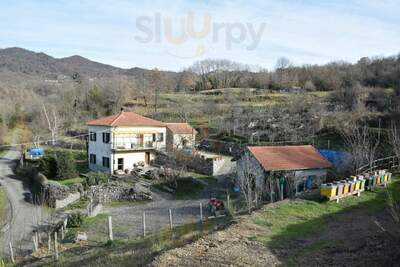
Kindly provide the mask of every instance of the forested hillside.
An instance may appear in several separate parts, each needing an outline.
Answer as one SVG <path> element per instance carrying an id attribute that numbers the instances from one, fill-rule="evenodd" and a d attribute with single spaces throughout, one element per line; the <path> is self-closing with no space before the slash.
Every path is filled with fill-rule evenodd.
<path id="1" fill-rule="evenodd" d="M 84 131 L 85 120 L 114 113 L 122 108 L 165 121 L 187 121 L 199 128 L 206 128 L 205 133 L 242 142 L 297 141 L 325 132 L 335 132 L 343 137 L 346 126 L 367 125 L 369 129 L 382 129 L 383 134 L 379 136 L 381 142 L 385 135 L 387 143 L 389 138 L 388 132 L 398 119 L 400 98 L 400 56 L 381 58 L 362 58 L 355 64 L 336 62 L 320 66 L 293 66 L 288 58 L 279 59 L 274 70 L 258 69 L 227 60 L 205 60 L 196 62 L 181 72 L 173 72 L 135 68 L 123 69 L 91 61 L 79 56 L 57 59 L 42 53 L 37 53 L 19 48 L 0 49 L 0 119 L 2 136 L 18 125 L 25 125 L 30 132 L 29 142 L 33 140 L 47 140 L 53 131 L 59 138 L 71 132 Z"/>

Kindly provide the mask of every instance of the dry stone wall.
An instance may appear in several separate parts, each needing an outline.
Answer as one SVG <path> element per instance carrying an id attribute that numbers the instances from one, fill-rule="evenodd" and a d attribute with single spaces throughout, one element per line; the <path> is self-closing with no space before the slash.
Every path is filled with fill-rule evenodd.
<path id="1" fill-rule="evenodd" d="M 119 182 L 111 182 L 109 183 L 90 187 L 87 192 L 87 196 L 95 201 L 102 203 L 108 203 L 112 201 L 128 201 L 147 200 L 151 200 L 151 195 L 150 191 L 142 187 L 137 184 L 133 185 Z"/>

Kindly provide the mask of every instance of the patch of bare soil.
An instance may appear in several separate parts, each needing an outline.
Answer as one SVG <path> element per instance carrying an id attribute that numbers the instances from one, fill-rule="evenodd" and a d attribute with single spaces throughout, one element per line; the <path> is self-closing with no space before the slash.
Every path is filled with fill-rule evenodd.
<path id="1" fill-rule="evenodd" d="M 290 263 L 303 266 L 319 266 L 323 265 L 346 266 L 398 266 L 400 263 L 400 231 L 390 215 L 385 209 L 375 214 L 371 214 L 365 210 L 357 210 L 342 214 L 336 219 L 329 222 L 326 230 L 320 234 L 304 240 L 298 240 L 293 244 L 298 247 L 289 246 L 280 250 L 275 250 L 274 253 L 279 259 L 288 259 L 287 263 Z"/>
<path id="2" fill-rule="evenodd" d="M 270 265 L 278 265 L 280 262 L 268 249 L 258 242 L 250 240 L 251 237 L 258 234 L 265 234 L 265 230 L 258 226 L 249 222 L 249 218 L 241 217 L 231 226 L 225 230 L 216 232 L 204 237 L 193 243 L 180 248 L 171 250 L 159 256 L 153 261 L 152 266 L 242 266 L 265 266 L 266 262 Z"/>
<path id="3" fill-rule="evenodd" d="M 363 266 L 367 265 L 378 266 L 394 266 L 400 264 L 400 249 L 399 230 L 386 210 L 382 210 L 377 213 L 371 213 L 366 208 L 332 216 L 331 220 L 327 219 L 327 226 L 325 231 L 307 238 L 292 240 L 278 247 L 265 245 L 259 242 L 252 240 L 254 236 L 263 235 L 268 235 L 267 228 L 260 227 L 254 224 L 252 218 L 256 215 L 239 217 L 236 223 L 224 230 L 211 234 L 183 247 L 168 251 L 155 258 L 151 265 L 156 266 L 272 266 L 279 265 L 312 266 L 330 265 L 339 266 Z"/>

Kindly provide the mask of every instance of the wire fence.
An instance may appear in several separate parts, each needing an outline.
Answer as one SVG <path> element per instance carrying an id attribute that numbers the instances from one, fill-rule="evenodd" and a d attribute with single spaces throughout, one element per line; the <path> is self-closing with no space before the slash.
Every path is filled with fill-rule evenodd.
<path id="1" fill-rule="evenodd" d="M 13 263 L 21 261 L 23 258 L 30 255 L 38 258 L 52 256 L 56 261 L 64 249 L 74 243 L 78 243 L 84 245 L 98 245 L 117 240 L 124 241 L 140 240 L 149 236 L 159 235 L 167 230 L 173 232 L 183 228 L 192 231 L 199 231 L 203 229 L 205 225 L 210 225 L 213 221 L 222 218 L 226 218 L 227 214 L 212 213 L 205 201 L 183 201 L 182 203 L 176 204 L 171 208 L 167 208 L 168 203 L 160 203 L 153 205 L 132 204 L 131 206 L 126 206 L 107 208 L 93 213 L 95 207 L 87 207 L 88 214 L 78 227 L 72 227 L 71 216 L 56 220 L 52 219 L 53 222 L 51 226 L 39 227 L 27 237 L 15 238 L 19 242 L 13 242 L 12 237 L 6 246 L 2 257 Z M 95 214 L 99 211 L 103 213 Z"/>

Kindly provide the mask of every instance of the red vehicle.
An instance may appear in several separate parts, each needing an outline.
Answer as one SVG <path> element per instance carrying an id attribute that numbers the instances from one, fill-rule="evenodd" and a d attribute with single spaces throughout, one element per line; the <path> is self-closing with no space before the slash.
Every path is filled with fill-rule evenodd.
<path id="1" fill-rule="evenodd" d="M 209 212 L 215 216 L 221 215 L 225 213 L 225 209 L 223 201 L 219 200 L 215 198 L 211 198 L 208 204 Z"/>

